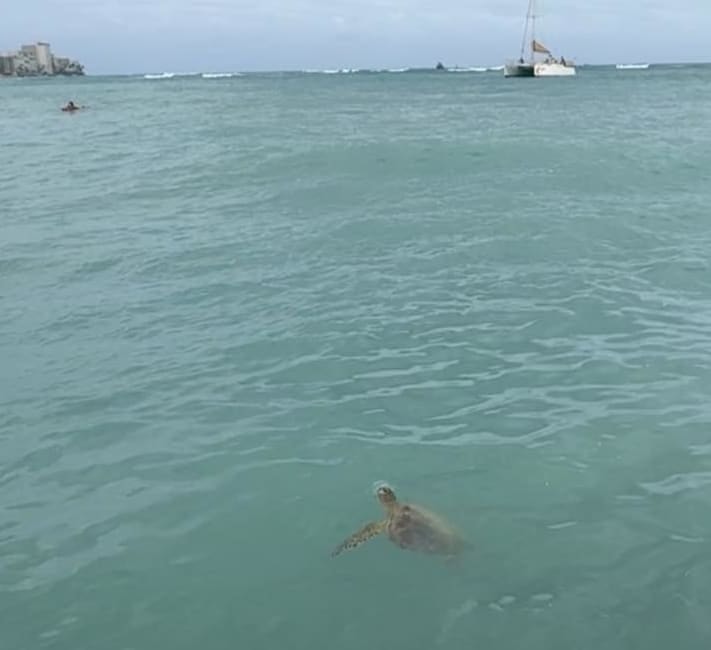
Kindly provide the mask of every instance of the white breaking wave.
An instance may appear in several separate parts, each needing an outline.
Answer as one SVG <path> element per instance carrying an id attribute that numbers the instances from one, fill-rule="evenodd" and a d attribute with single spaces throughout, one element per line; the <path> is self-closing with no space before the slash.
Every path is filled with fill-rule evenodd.
<path id="1" fill-rule="evenodd" d="M 650 65 L 647 63 L 642 63 L 638 64 L 616 64 L 616 68 L 620 70 L 633 69 L 647 69 Z"/>
<path id="2" fill-rule="evenodd" d="M 199 73 L 193 72 L 164 72 L 159 74 L 153 74 L 151 73 L 142 75 L 144 78 L 153 80 L 160 79 L 170 79 L 176 77 L 194 77 L 199 75 Z"/>
<path id="3" fill-rule="evenodd" d="M 212 73 L 196 73 L 192 72 L 188 73 L 162 72 L 164 73 L 152 73 L 144 74 L 142 78 L 149 80 L 156 80 L 171 79 L 177 77 L 197 77 L 199 76 L 205 79 L 229 78 L 239 76 L 243 76 L 242 73 L 236 72 Z"/>
<path id="4" fill-rule="evenodd" d="M 204 73 L 200 76 L 205 79 L 231 78 L 237 76 L 242 76 L 242 73 Z"/>
<path id="5" fill-rule="evenodd" d="M 326 69 L 322 70 L 318 69 L 307 69 L 301 70 L 302 73 L 307 74 L 349 74 L 365 72 L 374 72 L 374 70 L 356 68 L 352 69 L 346 68 L 340 69 Z"/>

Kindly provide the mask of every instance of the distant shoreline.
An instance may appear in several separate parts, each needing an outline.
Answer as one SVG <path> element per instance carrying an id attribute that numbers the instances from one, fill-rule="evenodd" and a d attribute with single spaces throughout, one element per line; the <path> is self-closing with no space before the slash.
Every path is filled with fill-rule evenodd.
<path id="1" fill-rule="evenodd" d="M 83 70 L 48 73 L 13 74 L 9 75 L 0 72 L 0 79 L 7 79 L 90 78 L 94 79 L 111 77 L 120 78 L 142 78 L 148 80 L 164 80 L 194 78 L 212 79 L 216 80 L 258 75 L 326 75 L 341 76 L 369 74 L 434 73 L 461 73 L 478 74 L 499 72 L 503 67 L 499 65 L 483 66 L 446 66 L 439 70 L 434 67 L 411 67 L 370 69 L 366 68 L 298 69 L 270 70 L 211 71 L 203 72 L 134 72 L 98 73 L 88 74 Z M 578 63 L 578 67 L 593 69 L 605 68 L 634 71 L 642 71 L 655 68 L 692 67 L 711 66 L 711 61 L 673 62 L 651 62 L 643 62 L 644 67 L 639 63 L 622 62 L 612 63 Z"/>
<path id="2" fill-rule="evenodd" d="M 51 45 L 47 42 L 40 41 L 36 43 L 23 45 L 16 51 L 0 54 L 0 77 L 19 78 L 49 77 L 64 76 L 85 76 L 84 66 L 80 63 L 67 57 L 55 55 L 51 50 Z"/>

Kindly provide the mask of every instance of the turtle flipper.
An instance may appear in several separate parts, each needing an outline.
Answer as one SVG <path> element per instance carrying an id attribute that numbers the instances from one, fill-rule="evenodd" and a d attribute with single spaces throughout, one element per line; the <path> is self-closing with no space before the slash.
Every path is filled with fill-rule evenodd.
<path id="1" fill-rule="evenodd" d="M 347 538 L 342 542 L 332 551 L 331 556 L 334 557 L 346 550 L 350 550 L 383 532 L 386 527 L 386 521 L 380 521 L 378 522 L 371 522 L 367 524 Z"/>

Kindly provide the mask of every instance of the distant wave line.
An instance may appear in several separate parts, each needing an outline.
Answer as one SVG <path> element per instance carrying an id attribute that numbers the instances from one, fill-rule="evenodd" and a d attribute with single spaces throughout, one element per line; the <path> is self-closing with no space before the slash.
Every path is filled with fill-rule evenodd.
<path id="1" fill-rule="evenodd" d="M 616 68 L 619 70 L 636 69 L 649 69 L 649 63 L 640 63 L 634 64 L 616 64 Z"/>
<path id="2" fill-rule="evenodd" d="M 331 75 L 346 74 L 368 73 L 373 74 L 381 74 L 385 73 L 396 74 L 412 72 L 433 72 L 438 71 L 434 68 L 423 68 L 404 67 L 400 68 L 372 69 L 367 68 L 363 69 L 359 68 L 322 69 L 305 69 L 301 71 L 304 74 L 327 74 Z M 451 72 L 482 72 L 499 71 L 503 69 L 503 66 L 494 66 L 490 67 L 480 66 L 474 66 L 470 67 L 456 67 L 444 68 L 444 71 Z"/>
<path id="3" fill-rule="evenodd" d="M 242 73 L 225 72 L 221 73 L 202 73 L 202 78 L 207 79 L 230 78 L 239 76 L 243 76 Z"/>
<path id="4" fill-rule="evenodd" d="M 363 74 L 388 74 L 417 73 L 438 72 L 433 68 L 421 68 L 404 67 L 400 68 L 374 69 L 351 68 L 315 69 L 307 69 L 299 71 L 303 74 L 340 75 Z M 231 78 L 245 76 L 243 72 L 167 72 L 147 73 L 141 76 L 147 80 L 166 80 L 184 77 L 199 77 L 205 79 L 214 79 Z M 462 67 L 456 66 L 447 68 L 442 71 L 456 73 L 482 73 L 501 70 L 504 66 L 496 66 L 488 67 L 482 66 Z"/>
<path id="5" fill-rule="evenodd" d="M 149 80 L 163 80 L 172 79 L 176 77 L 200 77 L 204 79 L 210 79 L 229 78 L 243 76 L 243 73 L 235 72 L 214 72 L 192 73 L 161 72 L 163 73 L 148 73 L 143 75 L 143 78 Z"/>

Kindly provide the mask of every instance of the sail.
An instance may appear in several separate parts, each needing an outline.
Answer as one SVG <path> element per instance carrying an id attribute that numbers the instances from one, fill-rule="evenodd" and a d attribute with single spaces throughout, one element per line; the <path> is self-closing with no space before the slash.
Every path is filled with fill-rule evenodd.
<path id="1" fill-rule="evenodd" d="M 551 54 L 550 50 L 546 48 L 543 44 L 533 39 L 532 44 L 532 48 L 533 52 L 541 53 L 546 54 Z"/>

